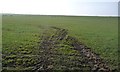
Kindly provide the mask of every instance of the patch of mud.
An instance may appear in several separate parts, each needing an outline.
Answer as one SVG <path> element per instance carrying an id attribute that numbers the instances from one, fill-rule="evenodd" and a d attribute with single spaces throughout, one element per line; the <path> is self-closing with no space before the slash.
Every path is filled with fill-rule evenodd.
<path id="1" fill-rule="evenodd" d="M 92 50 L 81 43 L 75 38 L 74 37 L 68 36 L 68 30 L 55 27 L 50 27 L 56 30 L 56 32 L 50 36 L 46 35 L 48 34 L 44 35 L 41 39 L 43 40 L 40 43 L 40 49 L 44 51 L 41 53 L 40 51 L 39 61 L 36 66 L 35 66 L 33 70 L 35 71 L 48 70 L 72 70 L 70 71 L 75 70 L 82 71 L 103 72 L 109 72 L 111 71 L 109 67 L 106 64 L 100 57 L 100 56 L 92 51 L 90 51 Z"/>

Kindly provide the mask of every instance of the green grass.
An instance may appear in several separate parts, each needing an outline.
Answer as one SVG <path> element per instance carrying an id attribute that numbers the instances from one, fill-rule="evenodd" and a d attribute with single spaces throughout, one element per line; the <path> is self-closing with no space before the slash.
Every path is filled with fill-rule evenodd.
<path id="1" fill-rule="evenodd" d="M 2 27 L 2 43 L 3 47 L 2 49 L 4 54 L 15 51 L 15 52 L 19 52 L 19 47 L 21 46 L 25 49 L 32 51 L 34 46 L 36 49 L 38 46 L 37 42 L 39 42 L 39 37 L 42 33 L 44 31 L 49 27 L 52 26 L 56 26 L 56 27 L 68 29 L 69 35 L 73 36 L 77 38 L 84 44 L 89 47 L 94 51 L 99 54 L 100 54 L 100 56 L 106 60 L 111 67 L 112 69 L 117 68 L 118 60 L 118 25 L 117 21 L 118 22 L 116 17 L 87 17 L 63 16 L 35 16 L 19 15 L 15 15 L 11 16 L 3 15 L 3 17 L 2 22 L 3 20 Z"/>

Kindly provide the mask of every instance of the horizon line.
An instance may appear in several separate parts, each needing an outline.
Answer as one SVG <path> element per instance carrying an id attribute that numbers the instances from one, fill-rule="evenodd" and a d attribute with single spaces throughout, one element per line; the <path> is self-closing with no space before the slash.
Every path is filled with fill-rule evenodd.
<path id="1" fill-rule="evenodd" d="M 0 13 L 1 14 L 10 14 L 23 15 L 46 15 L 59 16 L 91 16 L 104 17 L 120 17 L 119 15 L 71 15 L 59 14 L 28 14 L 24 13 L 26 14 L 14 13 Z"/>

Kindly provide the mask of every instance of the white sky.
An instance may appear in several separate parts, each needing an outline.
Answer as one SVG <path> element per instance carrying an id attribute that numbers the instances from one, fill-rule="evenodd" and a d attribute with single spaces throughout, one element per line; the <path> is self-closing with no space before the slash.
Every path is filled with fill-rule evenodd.
<path id="1" fill-rule="evenodd" d="M 0 0 L 0 13 L 8 13 L 23 14 L 40 14 L 55 15 L 95 15 L 110 16 L 117 16 L 118 14 L 118 1 L 120 0 Z"/>

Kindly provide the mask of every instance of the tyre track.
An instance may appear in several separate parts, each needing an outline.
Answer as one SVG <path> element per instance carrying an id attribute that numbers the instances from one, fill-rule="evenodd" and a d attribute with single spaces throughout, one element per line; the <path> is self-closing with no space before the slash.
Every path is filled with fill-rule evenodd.
<path id="1" fill-rule="evenodd" d="M 87 62 L 91 67 L 92 69 L 91 70 L 95 72 L 102 72 L 100 71 L 105 72 L 110 72 L 111 70 L 110 69 L 106 64 L 100 57 L 100 56 L 92 51 L 91 50 L 91 49 L 80 43 L 76 38 L 72 37 L 69 36 L 67 40 L 73 42 L 71 44 L 74 48 L 74 49 L 79 51 L 82 56 L 86 58 L 86 61 L 89 61 Z"/>
<path id="2" fill-rule="evenodd" d="M 40 46 L 39 48 L 43 50 L 42 53 L 40 51 L 40 56 L 38 56 L 38 58 L 39 62 L 35 65 L 33 70 L 35 71 L 46 70 L 50 70 L 54 69 L 53 63 L 54 65 L 55 61 L 50 58 L 56 59 L 56 57 L 62 58 L 64 60 L 62 61 L 63 63 L 65 59 L 70 61 L 71 62 L 73 63 L 66 63 L 66 65 L 69 64 L 71 64 L 66 67 L 70 67 L 69 69 L 71 68 L 70 65 L 73 64 L 72 67 L 74 67 L 74 66 L 79 68 L 79 70 L 80 68 L 82 72 L 83 71 L 85 70 L 81 68 L 86 68 L 86 67 L 90 68 L 87 70 L 94 72 L 111 72 L 110 68 L 107 65 L 100 57 L 99 55 L 95 53 L 89 48 L 84 45 L 75 38 L 70 36 L 68 36 L 68 30 L 55 27 L 51 27 L 51 28 L 56 30 L 56 31 L 53 35 L 49 36 L 46 34 L 45 33 L 43 37 L 42 35 L 42 41 L 40 42 Z M 79 52 L 81 54 L 79 55 L 72 55 L 72 54 L 67 56 L 66 54 L 65 56 L 62 54 L 60 54 L 53 50 L 55 48 L 59 48 L 62 46 L 56 46 L 59 44 L 63 43 L 63 41 L 68 42 L 67 46 L 68 45 L 73 47 L 74 48 L 70 50 L 75 50 Z M 79 57 L 78 59 L 81 57 L 83 59 L 79 60 L 74 60 L 74 59 L 71 60 L 66 57 L 70 57 L 68 56 L 74 56 Z M 86 66 L 82 66 L 85 64 L 86 64 Z"/>

